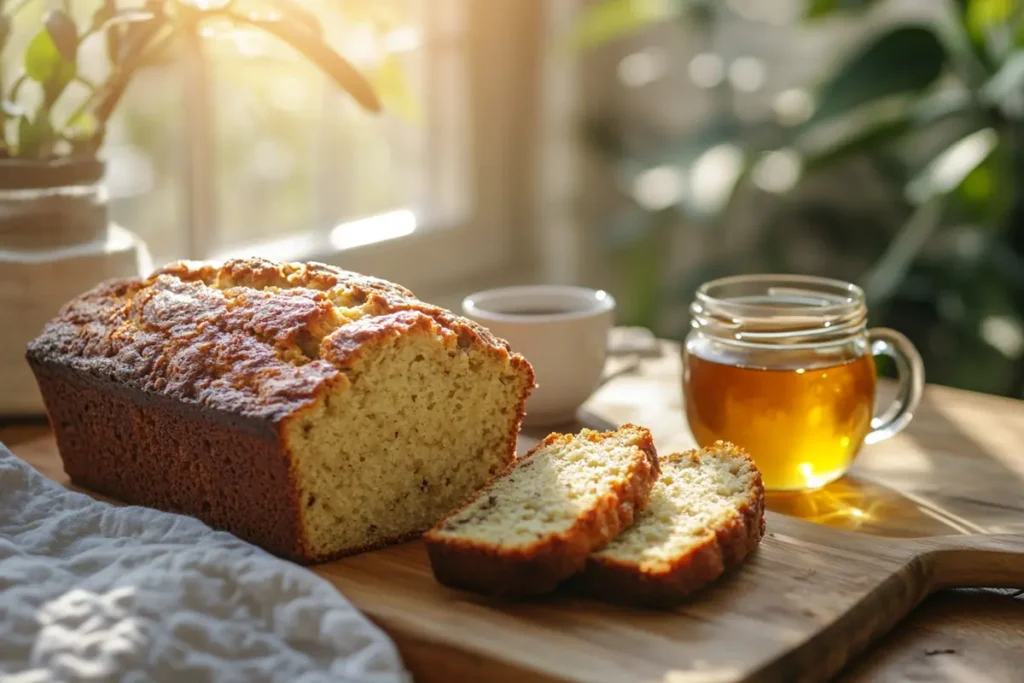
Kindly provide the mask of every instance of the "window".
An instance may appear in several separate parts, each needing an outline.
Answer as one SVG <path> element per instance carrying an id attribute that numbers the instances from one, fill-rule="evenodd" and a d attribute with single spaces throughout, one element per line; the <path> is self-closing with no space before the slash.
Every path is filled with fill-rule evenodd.
<path id="1" fill-rule="evenodd" d="M 410 100 L 386 102 L 387 113 L 367 115 L 291 48 L 261 34 L 222 32 L 213 27 L 204 43 L 208 71 L 183 56 L 143 71 L 130 88 L 108 133 L 106 153 L 113 219 L 142 236 L 158 264 L 174 258 L 212 258 L 251 254 L 286 259 L 315 259 L 398 280 L 411 287 L 450 282 L 509 265 L 517 252 L 512 230 L 518 205 L 526 206 L 529 184 L 516 179 L 527 172 L 530 151 L 509 141 L 526 122 L 536 78 L 530 71 L 531 40 L 537 32 L 515 33 L 537 19 L 534 2 L 454 0 L 392 0 L 406 20 L 387 32 L 375 34 L 368 25 L 345 20 L 335 0 L 296 0 L 318 15 L 330 45 L 363 67 L 383 66 L 377 76 L 393 83 L 398 74 L 407 81 Z"/>

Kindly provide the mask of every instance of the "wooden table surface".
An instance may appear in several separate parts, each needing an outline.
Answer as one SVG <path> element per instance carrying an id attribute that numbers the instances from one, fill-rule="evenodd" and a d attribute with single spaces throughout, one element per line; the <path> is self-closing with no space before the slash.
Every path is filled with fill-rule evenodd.
<path id="1" fill-rule="evenodd" d="M 911 537 L 958 533 L 1024 533 L 1024 402 L 929 386 L 912 424 L 902 435 L 863 450 L 849 476 L 813 493 L 769 496 L 769 506 L 773 510 L 868 534 Z M 992 681 L 1014 683 L 1024 680 L 1024 593 L 1018 591 L 960 590 L 941 593 L 928 598 L 911 616 L 836 679 L 845 683 L 888 681 Z M 661 453 L 693 446 L 682 410 L 678 347 L 663 343 L 660 356 L 642 359 L 618 358 L 609 361 L 609 380 L 598 390 L 581 413 L 582 423 L 596 428 L 629 421 L 651 428 Z M 0 423 L 0 440 L 26 461 L 51 439 L 44 420 Z M 63 472 L 43 472 L 60 479 Z"/>

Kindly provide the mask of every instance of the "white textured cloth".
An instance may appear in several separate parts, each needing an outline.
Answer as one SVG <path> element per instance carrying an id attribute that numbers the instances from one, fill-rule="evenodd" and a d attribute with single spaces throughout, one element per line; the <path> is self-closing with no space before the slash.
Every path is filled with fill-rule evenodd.
<path id="1" fill-rule="evenodd" d="M 306 683 L 323 682 L 397 683 L 411 680 L 392 641 L 327 582 L 306 569 L 277 558 L 229 534 L 212 530 L 196 519 L 141 507 L 117 507 L 68 490 L 39 473 L 0 444 L 0 680 L 5 683 L 80 682 L 269 682 Z"/>

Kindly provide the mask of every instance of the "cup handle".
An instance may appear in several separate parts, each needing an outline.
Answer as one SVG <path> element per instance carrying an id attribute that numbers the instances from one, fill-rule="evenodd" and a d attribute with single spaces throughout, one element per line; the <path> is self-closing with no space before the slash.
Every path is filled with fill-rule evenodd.
<path id="1" fill-rule="evenodd" d="M 865 437 L 864 443 L 871 444 L 890 438 L 904 429 L 910 422 L 922 396 L 925 381 L 923 361 L 911 341 L 902 334 L 890 328 L 876 328 L 868 331 L 868 338 L 871 344 L 871 351 L 873 356 L 883 355 L 892 358 L 896 365 L 899 385 L 896 398 L 883 414 L 873 418 L 871 422 L 872 431 Z"/>

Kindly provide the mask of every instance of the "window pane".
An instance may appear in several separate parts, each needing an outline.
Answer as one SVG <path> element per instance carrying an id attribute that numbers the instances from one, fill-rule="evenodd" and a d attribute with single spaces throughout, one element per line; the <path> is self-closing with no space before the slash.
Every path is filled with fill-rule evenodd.
<path id="1" fill-rule="evenodd" d="M 165 63 L 139 71 L 111 121 L 105 147 L 114 219 L 140 235 L 148 244 L 156 262 L 185 257 L 205 257 L 226 251 L 244 252 L 250 244 L 299 237 L 324 236 L 339 223 L 405 208 L 431 220 L 451 223 L 466 201 L 467 101 L 463 44 L 464 0 L 294 0 L 316 14 L 323 27 L 324 40 L 369 75 L 383 96 L 385 112 L 369 115 L 291 47 L 262 32 L 207 23 L 203 43 L 209 67 L 206 76 L 209 97 L 204 101 L 201 81 L 179 50 Z M 82 60 L 99 81 L 109 68 L 102 38 L 86 43 Z M 197 183 L 211 203 L 195 205 Z M 88 15 L 97 2 L 88 0 L 79 19 Z"/>
<path id="2" fill-rule="evenodd" d="M 396 83 L 387 74 L 399 73 L 407 83 L 410 107 L 405 118 L 393 108 L 377 116 L 366 113 L 321 73 L 288 48 L 261 37 L 249 36 L 250 43 L 233 45 L 218 40 L 213 78 L 214 140 L 218 209 L 212 250 L 234 249 L 252 241 L 275 239 L 308 232 L 325 233 L 339 223 L 400 208 L 421 209 L 428 169 L 423 146 L 428 121 L 423 74 L 426 60 L 420 2 L 405 2 L 402 26 L 377 34 L 364 24 L 353 24 L 350 18 L 324 8 L 331 3 L 306 2 L 311 9 L 318 9 L 326 39 L 347 57 L 364 62 L 370 70 L 386 69 L 384 60 L 394 60 L 400 69 L 385 72 L 375 79 L 386 98 Z"/>
<path id="3" fill-rule="evenodd" d="M 471 209 L 470 204 L 471 197 L 466 187 L 469 142 L 473 135 L 468 96 L 468 82 L 467 65 L 459 48 L 438 49 L 431 61 L 430 91 L 436 97 L 432 103 L 433 125 L 430 131 L 427 154 L 434 164 L 433 171 L 427 179 L 427 196 L 432 198 L 433 204 L 423 207 L 437 217 L 462 219 Z"/>
<path id="4" fill-rule="evenodd" d="M 211 106 L 213 113 L 212 138 L 216 217 L 209 245 L 214 249 L 244 242 L 270 238 L 313 228 L 314 219 L 314 184 L 318 117 L 324 94 L 321 78 L 313 68 L 298 59 L 278 59 L 261 55 L 241 59 L 228 49 L 211 51 Z"/>
<path id="5" fill-rule="evenodd" d="M 181 144 L 184 134 L 180 112 L 182 93 L 180 68 L 173 63 L 149 68 L 130 85 L 109 125 L 104 150 L 107 166 L 106 180 L 110 194 L 111 219 L 139 235 L 147 244 L 156 264 L 186 255 L 188 240 L 188 212 L 182 171 L 186 161 Z"/>

